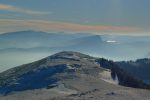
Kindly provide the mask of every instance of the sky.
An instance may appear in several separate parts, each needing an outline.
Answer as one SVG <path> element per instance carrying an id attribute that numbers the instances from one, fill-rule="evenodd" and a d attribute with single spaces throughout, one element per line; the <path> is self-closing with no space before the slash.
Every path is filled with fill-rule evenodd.
<path id="1" fill-rule="evenodd" d="M 48 31 L 48 32 L 55 31 L 81 32 L 89 32 L 104 33 L 135 34 L 143 34 L 150 35 L 150 8 L 149 3 L 150 5 L 150 0 L 0 0 L 0 31 L 1 33 L 6 32 L 18 31 L 27 30 Z"/>

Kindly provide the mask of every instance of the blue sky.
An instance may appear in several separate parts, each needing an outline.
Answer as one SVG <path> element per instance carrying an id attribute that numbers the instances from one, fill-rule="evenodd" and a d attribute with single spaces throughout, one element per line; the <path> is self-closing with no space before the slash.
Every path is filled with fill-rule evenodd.
<path id="1" fill-rule="evenodd" d="M 16 30 L 25 30 L 25 29 L 28 29 L 28 25 L 30 21 L 30 24 L 31 24 L 31 22 L 38 23 L 42 22 L 42 26 L 45 23 L 45 20 L 48 28 L 48 22 L 50 22 L 49 28 L 52 26 L 52 22 L 59 25 L 59 27 L 58 26 L 53 28 L 54 29 L 46 30 L 46 29 L 41 29 L 43 31 L 51 31 L 51 30 L 57 31 L 57 28 L 58 28 L 58 31 L 66 31 L 68 29 L 69 31 L 81 31 L 82 30 L 85 29 L 85 31 L 90 31 L 89 29 L 86 30 L 85 28 L 88 28 L 89 25 L 92 32 L 94 29 L 97 29 L 97 28 L 93 28 L 94 26 L 99 26 L 101 28 L 100 26 L 106 27 L 107 26 L 107 29 L 98 30 L 100 29 L 96 30 L 96 32 L 107 31 L 107 29 L 108 29 L 109 33 L 110 31 L 115 32 L 119 30 L 119 33 L 121 31 L 124 32 L 137 32 L 137 31 L 143 32 L 143 31 L 146 32 L 146 34 L 149 34 L 149 28 L 150 28 L 150 7 L 149 4 L 150 4 L 150 0 L 0 0 L 0 28 L 2 31 L 5 31 L 5 30 L 15 31 Z M 60 27 L 62 24 L 63 26 L 67 24 L 66 26 L 71 24 L 82 25 L 83 28 L 81 29 L 71 29 L 67 27 L 64 28 Z M 7 25 L 8 23 L 15 23 L 15 24 L 18 24 L 18 26 L 16 25 L 16 27 L 14 29 L 11 27 L 11 25 Z M 38 28 L 36 26 L 32 24 L 33 29 L 35 29 Z M 23 20 L 25 22 L 26 21 L 26 26 L 23 26 Z M 22 22 L 17 22 L 21 20 Z M 5 26 L 1 24 L 6 24 Z M 19 27 L 18 26 L 22 26 L 21 28 Z M 31 25 L 29 25 L 31 29 Z M 12 24 L 13 27 L 15 26 Z M 80 28 L 81 26 L 79 26 Z M 108 28 L 110 28 L 110 30 Z M 92 27 L 92 30 L 91 27 Z M 8 21 L 9 20 L 9 22 Z"/>

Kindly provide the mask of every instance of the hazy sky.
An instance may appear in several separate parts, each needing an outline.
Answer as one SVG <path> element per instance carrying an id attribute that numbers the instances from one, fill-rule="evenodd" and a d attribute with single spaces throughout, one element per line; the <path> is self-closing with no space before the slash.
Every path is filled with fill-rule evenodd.
<path id="1" fill-rule="evenodd" d="M 150 24 L 150 0 L 0 0 L 0 32 L 18 31 L 21 30 L 30 30 L 51 31 L 67 31 L 98 32 L 111 32 L 113 33 L 117 32 L 119 33 L 124 32 L 132 34 L 132 33 L 145 34 L 150 34 L 149 32 Z"/>

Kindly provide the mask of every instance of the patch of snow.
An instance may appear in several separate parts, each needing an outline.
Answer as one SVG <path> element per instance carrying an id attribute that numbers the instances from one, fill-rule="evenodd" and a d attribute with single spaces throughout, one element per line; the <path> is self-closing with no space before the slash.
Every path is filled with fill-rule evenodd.
<path id="1" fill-rule="evenodd" d="M 74 54 L 72 55 L 66 55 L 62 57 L 67 58 L 73 59 L 71 58 L 76 59 L 80 59 L 80 57 Z"/>
<path id="2" fill-rule="evenodd" d="M 68 94 L 68 95 L 72 94 L 76 94 L 77 92 L 77 91 L 72 89 L 66 88 L 64 84 L 62 83 L 56 83 L 59 85 L 54 88 L 53 88 L 49 90 L 53 91 L 64 94 Z"/>
<path id="3" fill-rule="evenodd" d="M 100 73 L 99 72 L 101 79 L 102 80 L 109 83 L 118 85 L 119 81 L 118 83 L 118 78 L 116 77 L 115 81 L 111 76 L 111 72 L 109 71 L 104 71 Z"/>
<path id="4" fill-rule="evenodd" d="M 76 69 L 68 64 L 66 65 L 68 69 Z"/>

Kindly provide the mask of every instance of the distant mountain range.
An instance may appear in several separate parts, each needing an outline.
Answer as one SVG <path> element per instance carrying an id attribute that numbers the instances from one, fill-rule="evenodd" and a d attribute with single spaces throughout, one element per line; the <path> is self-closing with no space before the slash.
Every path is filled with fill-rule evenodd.
<path id="1" fill-rule="evenodd" d="M 148 57 L 144 55 L 147 55 L 150 51 L 150 45 L 149 47 L 150 41 L 150 36 L 133 36 L 113 35 L 96 35 L 88 33 L 66 33 L 62 32 L 54 33 L 39 32 L 35 31 L 22 31 L 18 32 L 12 32 L 8 33 L 0 34 L 0 64 L 1 68 L 0 71 L 2 71 L 12 67 L 27 63 L 32 62 L 50 55 L 55 53 L 58 52 L 66 50 L 72 51 L 76 51 L 88 54 L 97 57 L 103 57 L 114 60 L 118 61 L 125 60 L 133 60 Z"/>
<path id="2" fill-rule="evenodd" d="M 26 64 L 13 68 L 10 69 L 1 73 L 0 74 L 0 93 L 1 95 L 5 95 L 4 98 L 8 98 L 6 97 L 10 95 L 16 94 L 19 96 L 20 91 L 22 91 L 23 95 L 27 96 L 28 99 L 30 97 L 26 94 L 27 90 L 29 91 L 33 91 L 35 92 L 31 95 L 34 95 L 34 93 L 39 93 L 44 95 L 45 92 L 42 92 L 42 89 L 46 89 L 43 91 L 48 91 L 49 95 L 47 97 L 51 98 L 56 96 L 62 95 L 60 96 L 67 99 L 64 100 L 69 100 L 69 98 L 73 98 L 74 99 L 79 97 L 80 99 L 84 97 L 84 98 L 88 99 L 92 96 L 93 99 L 96 100 L 101 96 L 104 95 L 107 100 L 109 96 L 114 96 L 114 98 L 122 98 L 120 97 L 128 98 L 132 96 L 132 93 L 141 93 L 140 90 L 129 88 L 121 87 L 124 86 L 137 88 L 150 89 L 150 86 L 144 83 L 140 80 L 134 77 L 120 67 L 114 62 L 103 58 L 97 58 L 93 57 L 77 52 L 67 51 L 63 51 L 65 52 L 60 52 L 53 55 L 32 63 Z M 142 90 L 142 93 L 150 93 L 145 90 Z M 133 96 L 132 100 L 136 100 L 136 98 L 134 97 L 138 97 L 140 96 Z M 17 96 L 12 96 L 13 99 Z M 40 98 L 45 98 L 42 96 L 40 96 Z M 105 93 L 100 95 L 99 94 L 99 93 Z M 147 98 L 140 95 L 143 98 Z M 1 99 L 4 96 L 0 96 Z M 30 98 L 29 100 L 33 99 L 34 98 Z M 45 100 L 47 99 L 43 99 L 41 100 Z M 123 86 L 118 86 L 121 85 Z"/>
<path id="3" fill-rule="evenodd" d="M 26 48 L 43 47 L 53 47 L 62 46 L 64 42 L 71 40 L 75 38 L 84 37 L 82 36 L 86 36 L 89 34 L 67 34 L 62 32 L 58 33 L 50 33 L 35 31 L 22 31 L 18 32 L 13 32 L 1 34 L 0 37 L 1 49 L 8 48 Z"/>

